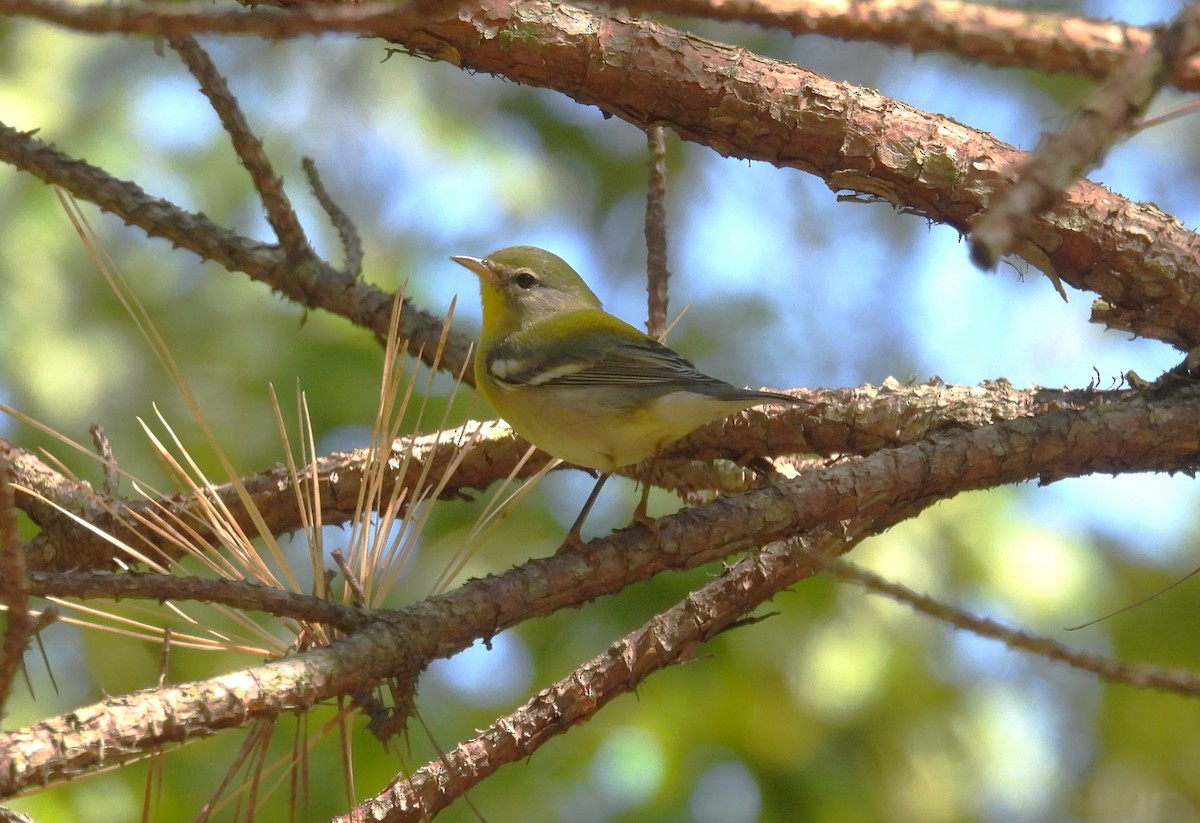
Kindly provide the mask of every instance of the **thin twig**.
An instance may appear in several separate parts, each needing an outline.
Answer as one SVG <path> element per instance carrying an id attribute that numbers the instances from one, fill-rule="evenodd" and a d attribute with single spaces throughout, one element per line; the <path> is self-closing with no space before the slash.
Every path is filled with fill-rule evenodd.
<path id="1" fill-rule="evenodd" d="M 284 189 L 282 179 L 276 175 L 259 139 L 255 136 L 228 85 L 207 53 L 192 37 L 169 37 L 168 41 L 197 80 L 230 137 L 235 151 L 250 176 L 263 204 L 268 220 L 289 260 L 302 260 L 313 256 L 310 246 L 297 216 Z"/>
<path id="2" fill-rule="evenodd" d="M 1097 655 L 1075 650 L 1052 639 L 1009 627 L 989 618 L 980 617 L 912 590 L 853 564 L 841 561 L 828 564 L 825 570 L 837 579 L 852 583 L 905 604 L 916 610 L 963 630 L 996 640 L 1011 648 L 1023 651 L 1091 673 L 1113 683 L 1190 696 L 1200 695 L 1200 676 L 1193 672 L 1127 664 Z"/>
<path id="3" fill-rule="evenodd" d="M 1113 144 L 1129 132 L 1167 78 L 1171 67 L 1200 47 L 1200 5 L 1193 5 L 1181 13 L 1170 27 L 1158 33 L 1150 46 L 1129 56 L 1090 97 L 1069 124 L 1058 133 L 1045 135 L 1036 150 L 1012 172 L 1016 182 L 996 196 L 972 227 L 971 256 L 978 266 L 992 268 L 1023 241 L 1037 217 L 1062 199 L 1067 189 L 1091 168 L 1100 162 Z M 1066 293 L 1053 270 L 1046 272 L 1065 301 Z"/>
<path id="4" fill-rule="evenodd" d="M 648 334 L 656 339 L 661 339 L 666 331 L 668 300 L 668 285 L 670 274 L 667 263 L 666 168 L 665 129 L 659 125 L 653 125 L 647 129 L 649 180 L 648 178 L 645 224 L 645 235 L 647 248 Z"/>
<path id="5" fill-rule="evenodd" d="M 1132 131 L 1141 131 L 1159 126 L 1176 119 L 1196 113 L 1200 106 L 1200 99 L 1194 98 L 1153 115 L 1147 115 L 1135 121 L 1130 127 Z"/>
<path id="6" fill-rule="evenodd" d="M 362 587 L 355 574 L 349 567 L 345 557 L 340 549 L 336 549 L 331 552 L 332 557 L 337 565 L 351 593 L 352 602 L 357 606 L 361 607 L 365 605 L 367 601 Z"/>
<path id="7" fill-rule="evenodd" d="M 171 645 L 173 634 L 171 627 L 164 627 L 162 649 L 160 655 L 160 666 L 158 682 L 159 687 L 164 686 L 168 680 Z"/>
<path id="8" fill-rule="evenodd" d="M 346 212 L 339 206 L 326 189 L 320 177 L 314 160 L 305 156 L 302 160 L 302 167 L 306 175 L 313 194 L 326 213 L 338 234 L 343 250 L 344 261 L 341 270 L 343 276 L 357 278 L 361 276 L 364 253 L 360 235 L 355 224 Z"/>
<path id="9" fill-rule="evenodd" d="M 206 259 L 265 283 L 299 305 L 328 311 L 372 331 L 379 342 L 385 341 L 394 296 L 361 279 L 346 276 L 313 255 L 297 264 L 281 248 L 238 234 L 210 220 L 202 214 L 188 212 L 169 202 L 149 195 L 134 183 L 116 178 L 104 170 L 69 155 L 34 136 L 34 132 L 20 132 L 0 122 L 0 159 L 111 213 L 153 237 L 163 238 Z M 444 319 L 419 309 L 410 300 L 402 308 L 400 335 L 411 353 L 429 364 L 444 329 Z M 456 375 L 469 361 L 470 341 L 464 334 L 450 333 L 440 367 Z M 468 370 L 464 381 L 473 384 L 473 376 Z"/>
<path id="10" fill-rule="evenodd" d="M 120 475 L 111 444 L 102 425 L 94 422 L 89 428 L 96 451 L 103 462 L 104 471 L 103 492 L 106 497 L 115 498 L 119 495 L 119 481 Z"/>
<path id="11" fill-rule="evenodd" d="M 214 603 L 245 611 L 258 611 L 282 618 L 291 618 L 311 623 L 332 625 L 346 631 L 363 625 L 367 615 L 354 607 L 305 594 L 287 591 L 248 580 L 233 580 L 132 572 L 34 572 L 29 573 L 29 593 L 36 596 L 93 600 L 143 599 L 161 601 Z"/>

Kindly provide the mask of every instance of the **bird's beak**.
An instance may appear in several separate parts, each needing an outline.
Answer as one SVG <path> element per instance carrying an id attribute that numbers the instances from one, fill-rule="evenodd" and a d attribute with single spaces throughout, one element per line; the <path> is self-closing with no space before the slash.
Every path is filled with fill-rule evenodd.
<path id="1" fill-rule="evenodd" d="M 481 280 L 494 288 L 499 288 L 500 282 L 498 275 L 494 272 L 486 259 L 467 256 L 450 256 L 451 260 L 463 266 L 478 276 Z"/>

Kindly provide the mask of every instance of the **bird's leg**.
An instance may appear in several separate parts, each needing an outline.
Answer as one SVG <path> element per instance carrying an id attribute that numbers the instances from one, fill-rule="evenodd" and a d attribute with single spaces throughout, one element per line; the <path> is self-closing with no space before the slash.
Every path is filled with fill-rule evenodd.
<path id="1" fill-rule="evenodd" d="M 639 501 L 632 518 L 632 522 L 640 524 L 647 528 L 654 536 L 656 547 L 660 540 L 660 534 L 658 521 L 648 516 L 647 512 L 648 500 L 651 487 L 650 479 L 657 456 L 657 452 L 642 464 L 640 475 L 641 493 Z"/>
<path id="2" fill-rule="evenodd" d="M 633 515 L 633 522 L 646 523 L 649 519 L 647 515 L 648 500 L 651 487 L 650 478 L 656 457 L 652 456 L 641 465 L 639 475 L 639 481 L 641 488 L 641 493 L 639 501 Z"/>
<path id="3" fill-rule="evenodd" d="M 597 481 L 578 516 L 556 554 L 571 550 L 583 550 L 584 544 L 580 535 L 582 525 L 594 504 L 603 486 L 610 475 L 609 471 L 599 475 Z"/>

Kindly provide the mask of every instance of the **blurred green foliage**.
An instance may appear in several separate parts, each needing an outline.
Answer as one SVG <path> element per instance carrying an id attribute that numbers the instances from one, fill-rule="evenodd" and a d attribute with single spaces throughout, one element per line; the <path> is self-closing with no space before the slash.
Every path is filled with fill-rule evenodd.
<path id="1" fill-rule="evenodd" d="M 1200 819 L 1200 714 L 1184 699 L 1112 686 L 961 634 L 855 589 L 817 578 L 775 599 L 768 618 L 720 636 L 687 664 L 662 674 L 471 793 L 472 803 L 491 821 L 1023 821 L 1183 821 Z M 477 317 L 472 286 L 444 258 L 523 241 L 552 246 L 588 270 L 610 305 L 635 322 L 641 296 L 643 139 L 635 129 L 554 95 L 400 56 L 384 62 L 381 44 L 350 39 L 271 43 L 206 40 L 265 143 L 320 251 L 338 261 L 336 239 L 300 182 L 299 157 L 314 156 L 327 186 L 358 223 L 367 249 L 365 277 L 441 313 L 460 291 L 457 328 L 470 332 Z M 926 230 L 909 218 L 837 203 L 823 186 L 793 172 L 768 171 L 779 187 L 728 205 L 722 199 L 760 171 L 672 141 L 669 159 L 673 240 L 682 262 L 671 305 L 698 304 L 671 339 L 707 369 L 746 382 L 873 382 L 972 363 L 968 344 L 998 352 L 1010 377 L 1030 361 L 985 338 L 927 358 L 924 334 L 943 320 L 982 324 L 998 297 L 961 301 L 951 313 L 924 305 L 915 283 Z M 1196 668 L 1194 583 L 1102 624 L 1067 636 L 1060 630 L 1140 597 L 1190 568 L 1193 523 L 1141 546 L 1092 526 L 1093 509 L 1041 520 L 1023 488 L 963 496 L 857 549 L 851 558 L 924 592 L 1127 661 Z M 362 444 L 373 413 L 381 354 L 370 335 L 337 318 L 301 312 L 264 288 L 84 208 L 167 340 L 234 464 L 248 474 L 283 459 L 266 387 L 273 383 L 289 409 L 296 384 L 306 391 L 321 451 Z M 205 451 L 184 406 L 68 225 L 52 192 L 26 174 L 0 166 L 0 398 L 81 443 L 91 421 L 104 423 L 122 467 L 156 487 L 166 482 L 135 421 L 160 409 L 192 450 Z M 150 41 L 79 36 L 25 21 L 0 24 L 0 110 L 5 121 L 241 232 L 269 239 L 257 202 L 210 110 L 173 56 L 156 57 Z M 441 748 L 463 740 L 710 578 L 706 569 L 658 579 L 587 607 L 531 623 L 426 675 L 419 696 L 420 715 Z M 155 685 L 160 670 L 157 647 L 59 624 L 45 638 L 58 692 L 34 655 L 29 658 L 32 691 L 16 695 L 5 724 L 12 728 L 111 694 Z M 555 548 L 583 492 L 577 478 L 555 477 L 520 509 L 466 569 L 466 576 L 496 571 Z M 707 27 L 840 76 L 895 89 L 932 64 L 944 85 L 955 65 L 864 45 L 864 60 L 846 46 Z M 41 820 L 137 820 L 150 766 L 143 764 L 58 787 L 13 804 Z M 347 808 L 331 707 L 277 722 L 272 757 L 288 758 L 295 740 L 314 741 L 298 819 L 321 820 Z M 154 819 L 192 819 L 218 784 L 244 739 L 236 732 L 167 753 Z M 440 504 L 394 602 L 420 599 L 466 533 L 478 503 Z M 384 751 L 354 718 L 355 796 L 377 791 L 400 768 L 423 764 L 436 753 L 419 726 L 397 751 Z M 965 82 L 984 77 L 1025 106 L 1033 135 L 1050 99 L 1068 106 L 1081 93 L 1078 81 L 972 68 Z M 99 466 L 27 426 L 6 419 L 0 431 L 25 448 L 45 448 L 95 484 Z M 189 680 L 251 664 L 253 656 L 174 652 L 169 679 Z M 955 274 L 1032 308 L 1056 297 L 966 271 Z M 621 524 L 633 506 L 630 485 L 613 484 L 595 529 Z M 427 422 L 449 403 L 460 422 L 469 401 L 439 377 Z M 287 775 L 275 771 L 276 791 L 261 819 L 285 819 L 290 802 Z M 760 206 L 778 221 L 744 236 L 723 229 Z M 461 801 L 439 819 L 475 820 Z M 1118 363 L 1138 355 L 1112 341 Z M 1045 324 L 1061 339 L 1070 322 Z M 1091 372 L 1074 365 L 1080 386 Z"/>

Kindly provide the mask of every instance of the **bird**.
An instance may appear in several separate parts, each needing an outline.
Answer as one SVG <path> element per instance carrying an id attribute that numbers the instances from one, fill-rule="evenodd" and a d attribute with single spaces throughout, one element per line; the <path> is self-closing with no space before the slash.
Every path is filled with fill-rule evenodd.
<path id="1" fill-rule="evenodd" d="M 806 403 L 787 394 L 738 388 L 702 372 L 674 350 L 604 310 L 602 302 L 568 263 L 549 251 L 534 246 L 510 246 L 481 257 L 455 255 L 449 258 L 474 273 L 480 281 L 482 324 L 474 365 L 475 387 L 517 434 L 552 456 L 599 473 L 598 481 L 560 550 L 582 546 L 578 533 L 605 480 L 613 471 L 654 457 L 662 448 L 704 424 L 757 405 Z M 635 519 L 644 520 L 648 487 L 645 483 Z"/>

